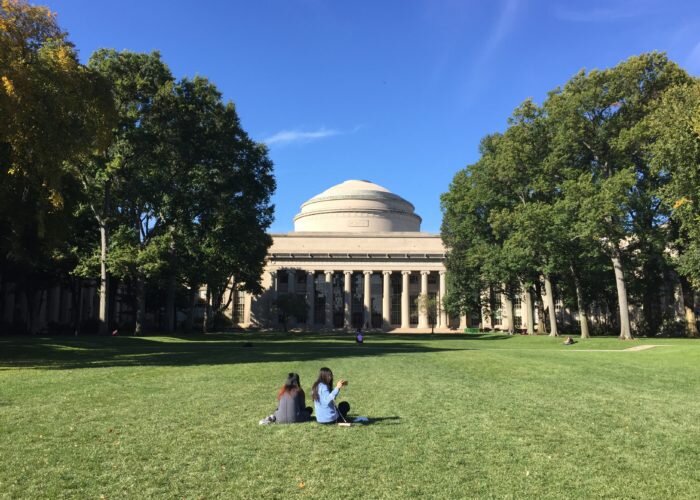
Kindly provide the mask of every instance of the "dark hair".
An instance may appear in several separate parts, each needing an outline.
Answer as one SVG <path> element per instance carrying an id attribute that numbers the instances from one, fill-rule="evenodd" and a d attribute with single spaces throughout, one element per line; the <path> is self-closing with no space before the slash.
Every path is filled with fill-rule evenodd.
<path id="1" fill-rule="evenodd" d="M 319 372 L 318 378 L 312 387 L 312 396 L 313 400 L 317 401 L 321 400 L 319 398 L 318 387 L 321 383 L 325 384 L 329 391 L 331 390 L 333 383 L 333 374 L 331 370 L 326 367 L 322 367 Z"/>
<path id="2" fill-rule="evenodd" d="M 304 393 L 300 385 L 300 376 L 296 373 L 290 372 L 287 377 L 286 381 L 280 390 L 278 394 L 278 400 L 286 393 L 288 393 L 293 396 L 300 392 Z"/>

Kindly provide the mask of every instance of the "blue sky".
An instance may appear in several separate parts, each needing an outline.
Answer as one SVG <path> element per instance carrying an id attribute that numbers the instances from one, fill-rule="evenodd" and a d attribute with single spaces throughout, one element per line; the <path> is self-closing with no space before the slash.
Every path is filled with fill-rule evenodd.
<path id="1" fill-rule="evenodd" d="M 277 216 L 271 232 L 291 232 L 294 217 L 303 201 L 346 179 L 368 179 L 410 200 L 423 218 L 423 231 L 438 233 L 441 219 L 439 199 L 458 170 L 477 160 L 479 140 L 488 133 L 503 130 L 511 111 L 528 96 L 539 102 L 579 70 L 609 67 L 631 56 L 650 50 L 664 51 L 693 75 L 700 75 L 700 1 L 621 0 L 552 2 L 519 0 L 274 0 L 181 2 L 177 0 L 44 0 L 78 48 L 84 61 L 99 47 L 145 51 L 159 50 L 177 77 L 207 76 L 236 106 L 244 127 L 255 140 L 268 142 L 278 184 L 274 200 Z"/>

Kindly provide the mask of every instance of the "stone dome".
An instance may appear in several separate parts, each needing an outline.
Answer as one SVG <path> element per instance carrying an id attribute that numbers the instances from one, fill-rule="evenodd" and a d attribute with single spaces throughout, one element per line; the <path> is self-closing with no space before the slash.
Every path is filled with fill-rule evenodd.
<path id="1" fill-rule="evenodd" d="M 348 180 L 324 191 L 302 204 L 300 213 L 294 217 L 295 232 L 347 232 L 358 233 L 403 232 L 419 232 L 421 219 L 414 211 L 414 205 L 383 187 L 365 180 Z"/>

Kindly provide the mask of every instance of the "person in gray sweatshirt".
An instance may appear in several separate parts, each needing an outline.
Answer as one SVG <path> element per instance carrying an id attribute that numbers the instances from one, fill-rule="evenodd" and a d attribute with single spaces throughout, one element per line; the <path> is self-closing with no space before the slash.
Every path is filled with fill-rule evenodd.
<path id="1" fill-rule="evenodd" d="M 293 423 L 309 421 L 311 416 L 312 411 L 311 407 L 306 407 L 305 402 L 305 394 L 300 384 L 300 376 L 296 373 L 289 373 L 285 382 L 278 394 L 278 407 L 275 413 L 260 421 L 261 425 L 272 423 Z"/>

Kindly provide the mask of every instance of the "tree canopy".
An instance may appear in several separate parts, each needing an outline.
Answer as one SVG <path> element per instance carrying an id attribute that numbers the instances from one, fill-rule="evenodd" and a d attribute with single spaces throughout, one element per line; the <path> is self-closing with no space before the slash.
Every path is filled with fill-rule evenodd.
<path id="1" fill-rule="evenodd" d="M 59 280 L 58 274 L 89 279 L 100 276 L 100 331 L 108 332 L 110 294 L 115 282 L 133 299 L 137 313 L 135 331 L 142 332 L 149 288 L 167 290 L 169 330 L 175 328 L 174 300 L 187 287 L 193 295 L 203 286 L 210 290 L 215 309 L 220 309 L 232 282 L 246 290 L 259 293 L 264 260 L 272 239 L 265 233 L 274 218 L 271 197 L 276 185 L 266 147 L 253 141 L 242 127 L 233 103 L 226 101 L 213 83 L 202 77 L 176 79 L 158 53 L 144 54 L 100 48 L 85 66 L 79 62 L 73 45 L 47 8 L 30 6 L 23 0 L 1 0 L 0 21 L 0 261 L 3 279 L 31 283 L 30 277 Z M 17 292 L 26 293 L 32 304 L 33 291 L 24 285 Z"/>
<path id="2" fill-rule="evenodd" d="M 561 292 L 575 293 L 583 337 L 588 335 L 586 312 L 592 301 L 601 303 L 608 294 L 611 280 L 616 286 L 619 338 L 632 338 L 627 296 L 641 306 L 647 330 L 654 331 L 662 319 L 654 308 L 664 275 L 669 269 L 668 251 L 672 242 L 669 217 L 678 224 L 684 251 L 676 266 L 681 274 L 691 276 L 695 224 L 692 215 L 684 215 L 693 206 L 689 170 L 697 169 L 697 135 L 693 135 L 692 122 L 697 119 L 697 101 L 683 113 L 685 121 L 681 126 L 672 120 L 673 107 L 692 103 L 692 78 L 663 54 L 651 53 L 633 57 L 610 69 L 578 73 L 562 87 L 551 92 L 541 107 L 528 100 L 515 110 L 504 133 L 487 136 L 482 143 L 480 160 L 457 174 L 442 201 L 443 218 L 442 235 L 448 250 L 447 266 L 450 273 L 450 305 L 454 312 L 476 307 L 484 286 L 514 291 L 521 282 L 529 296 L 533 282 L 536 296 L 540 280 L 545 286 L 551 333 L 556 335 L 552 282 L 559 282 Z M 613 277 L 599 280 L 602 258 L 608 258 Z"/>

